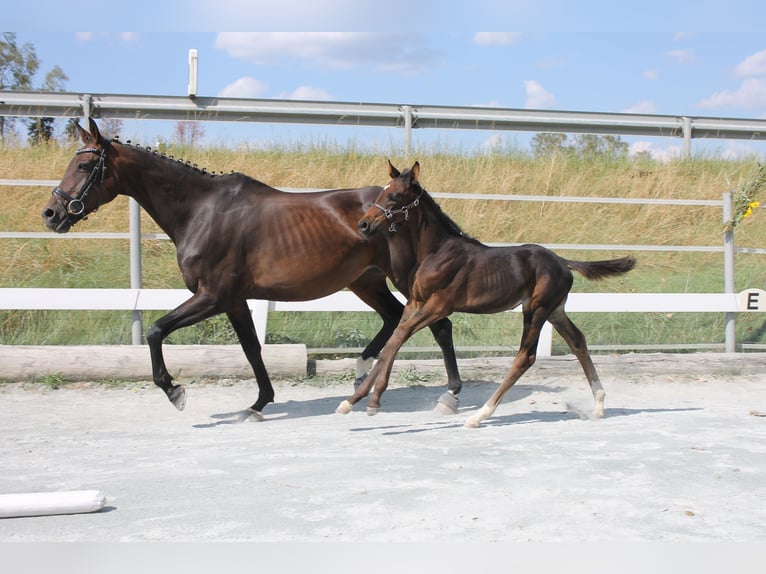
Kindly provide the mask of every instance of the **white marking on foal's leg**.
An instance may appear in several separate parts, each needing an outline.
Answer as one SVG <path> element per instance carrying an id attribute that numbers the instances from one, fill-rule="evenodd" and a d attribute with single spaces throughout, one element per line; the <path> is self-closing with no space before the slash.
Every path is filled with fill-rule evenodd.
<path id="1" fill-rule="evenodd" d="M 496 408 L 487 403 L 476 413 L 467 419 L 464 425 L 467 428 L 478 428 L 483 420 L 493 415 Z"/>
<path id="2" fill-rule="evenodd" d="M 604 418 L 604 408 L 605 392 L 603 388 L 599 385 L 598 389 L 594 391 L 594 398 L 595 402 L 594 406 L 593 415 L 594 418 Z"/>
<path id="3" fill-rule="evenodd" d="M 356 367 L 355 378 L 358 380 L 363 378 L 371 369 L 374 362 L 374 357 L 370 357 L 364 360 L 361 356 L 356 359 Z"/>
<path id="4" fill-rule="evenodd" d="M 253 410 L 251 407 L 242 411 L 238 422 L 244 422 L 248 421 L 253 422 L 263 422 L 264 418 L 261 412 Z"/>
<path id="5" fill-rule="evenodd" d="M 340 414 L 347 414 L 351 412 L 353 408 L 353 405 L 347 400 L 343 400 L 340 404 L 336 409 L 335 413 Z"/>

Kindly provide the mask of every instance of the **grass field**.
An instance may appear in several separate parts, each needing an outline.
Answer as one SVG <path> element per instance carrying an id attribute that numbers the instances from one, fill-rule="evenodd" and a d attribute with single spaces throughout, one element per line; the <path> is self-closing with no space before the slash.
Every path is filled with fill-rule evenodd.
<path id="1" fill-rule="evenodd" d="M 720 199 L 723 192 L 740 188 L 753 172 L 756 162 L 700 158 L 667 163 L 558 156 L 536 159 L 520 154 L 457 155 L 446 152 L 420 156 L 422 184 L 433 192 L 648 198 Z M 443 200 L 439 203 L 467 233 L 485 242 L 514 242 L 586 244 L 722 245 L 723 224 L 720 208 L 702 207 Z M 352 149 L 340 151 L 319 145 L 308 148 L 262 150 L 240 149 L 171 149 L 167 152 L 217 172 L 240 171 L 278 187 L 338 188 L 387 182 L 386 157 Z M 127 240 L 0 239 L 0 287 L 129 287 L 129 272 Z M 714 314 L 576 314 L 572 316 L 593 345 L 719 344 L 723 342 L 723 315 Z M 128 343 L 130 339 L 130 313 L 104 312 L 0 311 L 0 344 L 75 344 Z M 723 265 L 720 253 L 639 252 L 639 266 L 628 275 L 599 284 L 577 279 L 573 291 L 648 292 L 720 292 L 723 288 Z M 298 341 L 312 347 L 356 347 L 364 344 L 380 325 L 372 313 L 274 313 L 269 317 L 269 342 Z M 0 179 L 60 179 L 75 147 L 0 148 Z M 521 329 L 519 314 L 488 316 L 454 315 L 456 345 L 516 347 Z M 51 191 L 43 188 L 3 187 L 0 208 L 0 231 L 43 231 L 40 213 Z M 143 245 L 143 287 L 148 288 L 182 288 L 171 242 L 146 240 Z M 77 226 L 76 231 L 128 231 L 127 200 L 122 196 Z M 225 319 L 215 318 L 172 335 L 172 342 L 228 343 L 236 341 Z M 738 253 L 736 261 L 736 290 L 754 287 L 766 288 L 766 261 L 763 255 Z M 736 246 L 763 248 L 766 244 L 765 212 L 756 212 L 735 229 Z M 766 343 L 766 323 L 762 314 L 739 315 L 737 322 L 737 343 Z M 562 252 L 567 258 L 594 259 L 625 255 L 618 251 Z M 429 334 L 415 336 L 410 346 L 432 346 Z M 160 231 L 145 215 L 142 224 L 143 232 Z M 408 167 L 414 158 L 391 158 L 399 168 Z M 146 325 L 159 314 L 145 313 Z M 554 337 L 554 348 L 562 343 Z"/>

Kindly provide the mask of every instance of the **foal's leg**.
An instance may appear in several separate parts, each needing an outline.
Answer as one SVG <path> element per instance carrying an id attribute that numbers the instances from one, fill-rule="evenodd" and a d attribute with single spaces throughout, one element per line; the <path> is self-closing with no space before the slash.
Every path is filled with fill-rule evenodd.
<path id="1" fill-rule="evenodd" d="M 563 305 L 560 305 L 551 315 L 548 319 L 564 339 L 581 364 L 591 389 L 595 401 L 593 414 L 594 418 L 602 418 L 604 414 L 604 406 L 605 392 L 588 351 L 585 337 L 565 313 Z"/>
<path id="2" fill-rule="evenodd" d="M 262 358 L 260 341 L 258 340 L 252 316 L 245 300 L 234 308 L 226 313 L 238 337 L 244 353 L 254 372 L 259 389 L 259 395 L 255 403 L 245 411 L 244 420 L 250 418 L 259 421 L 263 420 L 262 410 L 269 403 L 274 401 L 274 390 Z"/>
<path id="3" fill-rule="evenodd" d="M 150 352 L 154 383 L 164 391 L 173 405 L 179 410 L 183 410 L 186 402 L 185 390 L 183 386 L 173 384 L 171 376 L 167 370 L 162 351 L 162 344 L 165 338 L 177 329 L 195 324 L 220 312 L 217 304 L 217 300 L 202 291 L 199 291 L 189 299 L 172 311 L 159 319 L 152 325 L 147 334 L 147 342 Z"/>
<path id="4" fill-rule="evenodd" d="M 367 346 L 357 360 L 355 387 L 357 388 L 367 376 L 375 358 L 379 354 L 401 319 L 404 306 L 391 292 L 387 285 L 385 275 L 375 268 L 367 272 L 350 285 L 349 289 L 379 314 L 385 323 Z M 429 326 L 441 350 L 448 378 L 448 390 L 438 401 L 450 412 L 456 412 L 458 401 L 457 397 L 462 387 L 462 382 L 458 369 L 452 334 L 452 323 L 447 317 Z"/>
<path id="5" fill-rule="evenodd" d="M 405 308 L 401 321 L 381 352 L 380 358 L 365 381 L 360 385 L 352 396 L 342 402 L 335 411 L 340 414 L 346 414 L 350 412 L 355 404 L 369 393 L 374 383 L 374 391 L 368 402 L 367 412 L 370 416 L 378 413 L 380 406 L 380 400 L 387 387 L 394 360 L 398 351 L 410 336 L 427 325 L 440 318 L 435 309 L 431 310 L 435 305 L 428 301 L 422 305 L 416 305 L 409 302 Z"/>
<path id="6" fill-rule="evenodd" d="M 391 292 L 387 287 L 385 275 L 377 269 L 371 269 L 349 285 L 349 289 L 363 301 L 377 312 L 383 321 L 383 325 L 378 332 L 368 344 L 357 359 L 355 377 L 355 389 L 359 386 L 367 377 L 376 357 L 392 334 L 401 317 L 404 306 Z"/>
<path id="7" fill-rule="evenodd" d="M 492 415 L 505 394 L 536 361 L 536 352 L 541 330 L 546 320 L 548 311 L 542 308 L 538 308 L 533 311 L 524 308 L 523 315 L 523 329 L 520 347 L 509 373 L 487 402 L 473 415 L 466 420 L 465 427 L 472 428 L 478 428 L 482 421 Z"/>
<path id="8" fill-rule="evenodd" d="M 429 325 L 431 331 L 442 352 L 446 370 L 448 377 L 448 390 L 440 396 L 437 402 L 436 410 L 445 414 L 453 414 L 457 412 L 459 402 L 458 395 L 462 388 L 462 382 L 458 370 L 457 362 L 452 333 L 452 322 L 446 317 Z"/>

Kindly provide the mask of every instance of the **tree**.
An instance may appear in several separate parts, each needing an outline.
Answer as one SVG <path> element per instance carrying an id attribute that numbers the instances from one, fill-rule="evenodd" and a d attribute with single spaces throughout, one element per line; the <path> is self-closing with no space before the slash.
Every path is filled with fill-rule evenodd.
<path id="1" fill-rule="evenodd" d="M 582 158 L 603 157 L 613 160 L 627 157 L 629 149 L 628 144 L 621 140 L 620 136 L 587 134 L 579 134 L 574 137 L 574 143 L 570 144 L 568 135 L 560 133 L 537 133 L 532 140 L 532 150 L 535 157 L 546 156 L 556 154 L 566 154 Z"/>
<path id="2" fill-rule="evenodd" d="M 537 133 L 532 140 L 532 150 L 535 157 L 547 156 L 564 152 L 567 148 L 566 143 L 567 139 L 567 135 L 562 133 Z"/>
<path id="3" fill-rule="evenodd" d="M 204 127 L 199 122 L 191 121 L 179 121 L 176 125 L 175 134 L 174 138 L 179 145 L 194 147 L 197 142 L 204 136 Z"/>
<path id="4" fill-rule="evenodd" d="M 54 125 L 55 119 L 51 117 L 38 117 L 36 118 L 31 118 L 28 123 L 28 140 L 31 145 L 38 145 L 44 143 L 48 143 L 53 139 L 54 133 Z M 62 91 L 65 83 L 69 78 L 57 64 L 46 75 L 42 89 L 44 91 Z"/>
<path id="5" fill-rule="evenodd" d="M 32 79 L 39 67 L 39 62 L 32 44 L 26 42 L 22 47 L 17 46 L 16 34 L 12 32 L 4 32 L 0 44 L 0 90 L 26 90 L 31 89 Z M 8 134 L 12 131 L 15 118 L 0 116 L 0 144 L 4 145 Z"/>

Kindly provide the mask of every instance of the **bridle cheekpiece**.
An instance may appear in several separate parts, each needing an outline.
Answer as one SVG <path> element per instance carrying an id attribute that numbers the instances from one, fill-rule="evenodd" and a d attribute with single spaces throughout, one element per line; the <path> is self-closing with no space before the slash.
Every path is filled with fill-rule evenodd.
<path id="1" fill-rule="evenodd" d="M 106 167 L 105 163 L 108 149 L 108 145 L 100 149 L 92 147 L 87 147 L 77 150 L 76 155 L 87 153 L 99 154 L 98 160 L 77 194 L 68 193 L 57 186 L 52 190 L 52 194 L 56 196 L 60 204 L 62 204 L 66 211 L 68 219 L 73 223 L 82 220 L 87 219 L 87 215 L 84 215 L 85 209 L 85 201 L 97 180 L 102 185 L 106 174 Z"/>
<path id="2" fill-rule="evenodd" d="M 423 190 L 417 198 L 409 204 L 396 209 L 388 209 L 383 207 L 377 203 L 373 203 L 373 206 L 381 210 L 390 222 L 388 230 L 391 234 L 397 232 L 399 227 L 402 223 L 407 222 L 409 218 L 409 211 L 417 207 L 423 194 Z M 393 221 L 394 216 L 400 214 L 404 214 L 404 220 L 397 221 Z"/>

